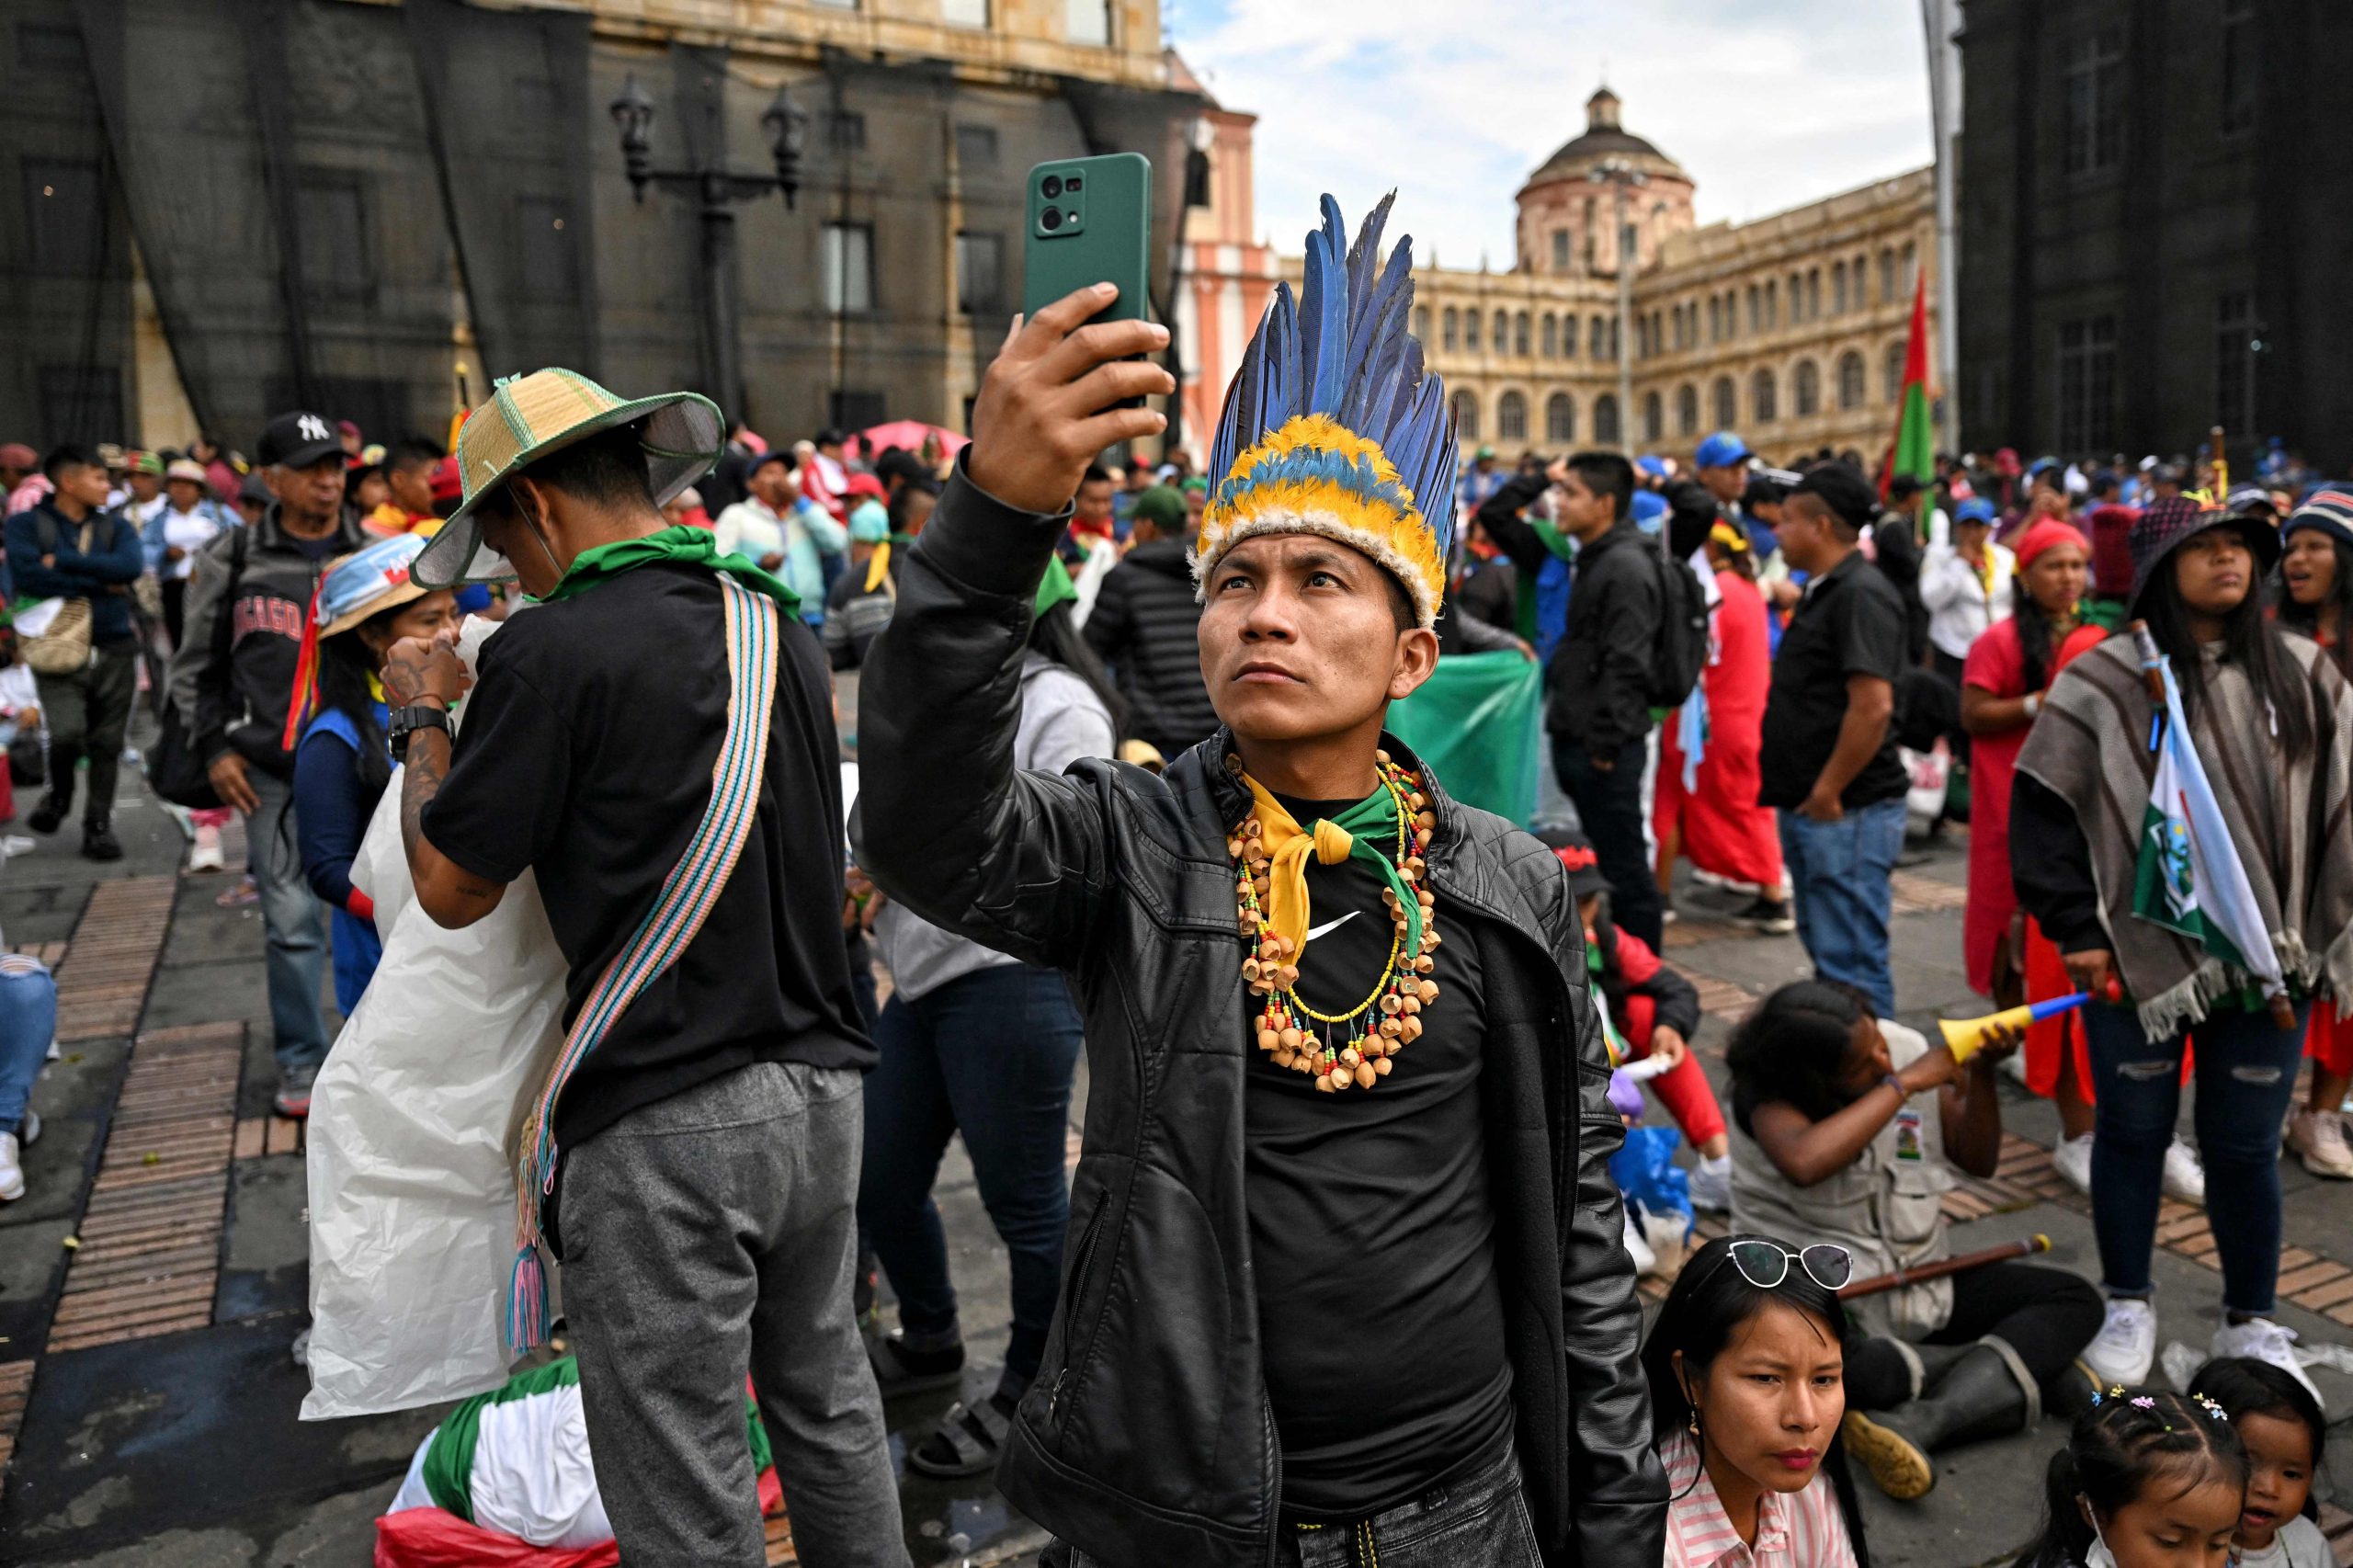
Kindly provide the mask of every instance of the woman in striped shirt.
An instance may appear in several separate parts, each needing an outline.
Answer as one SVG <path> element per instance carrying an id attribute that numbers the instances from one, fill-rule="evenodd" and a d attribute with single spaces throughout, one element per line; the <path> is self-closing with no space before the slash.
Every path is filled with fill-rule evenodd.
<path id="1" fill-rule="evenodd" d="M 1842 1349 L 1847 1321 L 1836 1293 L 1853 1272 L 1846 1249 L 1819 1244 L 1798 1251 L 1773 1238 L 1737 1234 L 1703 1245 L 1680 1272 L 1642 1354 L 1653 1400 L 1658 1451 L 1672 1491 L 1664 1568 L 1869 1568 L 1869 1557 L 1839 1431 L 1845 1406 Z"/>

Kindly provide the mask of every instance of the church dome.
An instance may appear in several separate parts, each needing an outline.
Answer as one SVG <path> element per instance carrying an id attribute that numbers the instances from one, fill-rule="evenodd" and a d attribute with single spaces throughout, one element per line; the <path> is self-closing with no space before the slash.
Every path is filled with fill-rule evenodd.
<path id="1" fill-rule="evenodd" d="M 1621 158 L 1645 173 L 1688 180 L 1681 167 L 1647 140 L 1623 130 L 1620 118 L 1620 99 L 1605 85 L 1587 100 L 1588 124 L 1586 130 L 1557 149 L 1526 182 L 1529 187 L 1562 179 L 1582 179 L 1589 168 L 1608 158 Z"/>

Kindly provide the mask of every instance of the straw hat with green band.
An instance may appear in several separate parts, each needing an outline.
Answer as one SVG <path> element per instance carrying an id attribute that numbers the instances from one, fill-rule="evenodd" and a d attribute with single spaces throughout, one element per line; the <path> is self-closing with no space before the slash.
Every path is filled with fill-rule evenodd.
<path id="1" fill-rule="evenodd" d="M 512 579 L 514 570 L 500 555 L 483 547 L 475 509 L 483 499 L 531 462 L 598 432 L 643 421 L 639 436 L 655 503 L 665 503 L 711 467 L 723 449 L 724 422 L 718 406 L 700 394 L 686 392 L 623 401 L 590 380 L 567 369 L 553 368 L 498 381 L 491 401 L 464 420 L 455 456 L 462 482 L 462 501 L 417 559 L 412 572 L 416 582 L 433 588 Z"/>

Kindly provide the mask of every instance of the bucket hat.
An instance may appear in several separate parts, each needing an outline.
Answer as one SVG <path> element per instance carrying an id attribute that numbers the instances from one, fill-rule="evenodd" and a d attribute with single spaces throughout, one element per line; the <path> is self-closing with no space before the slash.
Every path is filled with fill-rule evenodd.
<path id="1" fill-rule="evenodd" d="M 499 554 L 483 547 L 477 508 L 481 501 L 532 461 L 599 432 L 636 423 L 655 504 L 665 503 L 710 469 L 722 452 L 726 427 L 716 403 L 696 392 L 679 392 L 628 401 L 568 369 L 551 368 L 498 381 L 491 403 L 464 422 L 455 456 L 462 482 L 462 500 L 412 567 L 416 581 L 430 588 L 511 579 L 514 570 Z"/>
<path id="2" fill-rule="evenodd" d="M 377 614 L 409 602 L 431 591 L 413 578 L 414 562 L 427 542 L 424 536 L 411 533 L 381 539 L 332 562 L 321 578 L 317 616 L 321 642 L 353 629 Z"/>
<path id="3" fill-rule="evenodd" d="M 2215 528 L 2230 528 L 2242 534 L 2256 559 L 2257 573 L 2269 571 L 2283 551 L 2279 532 L 2266 522 L 2232 516 L 2200 494 L 2162 498 L 2152 503 L 2132 524 L 2127 540 L 2132 564 L 2131 604 L 2137 605 L 2160 565 L 2188 539 Z"/>
<path id="4" fill-rule="evenodd" d="M 166 482 L 182 481 L 194 483 L 209 492 L 210 488 L 210 475 L 203 465 L 189 459 L 182 458 L 173 460 L 164 472 Z"/>

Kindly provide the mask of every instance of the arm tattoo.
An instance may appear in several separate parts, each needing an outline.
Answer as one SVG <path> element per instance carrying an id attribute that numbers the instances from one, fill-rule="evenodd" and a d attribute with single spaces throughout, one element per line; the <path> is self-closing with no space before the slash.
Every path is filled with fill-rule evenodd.
<path id="1" fill-rule="evenodd" d="M 402 831 L 404 850 L 414 872 L 422 838 L 422 812 L 440 790 L 449 764 L 450 738 L 445 731 L 427 728 L 417 730 L 410 734 L 404 774 L 401 810 Z"/>

